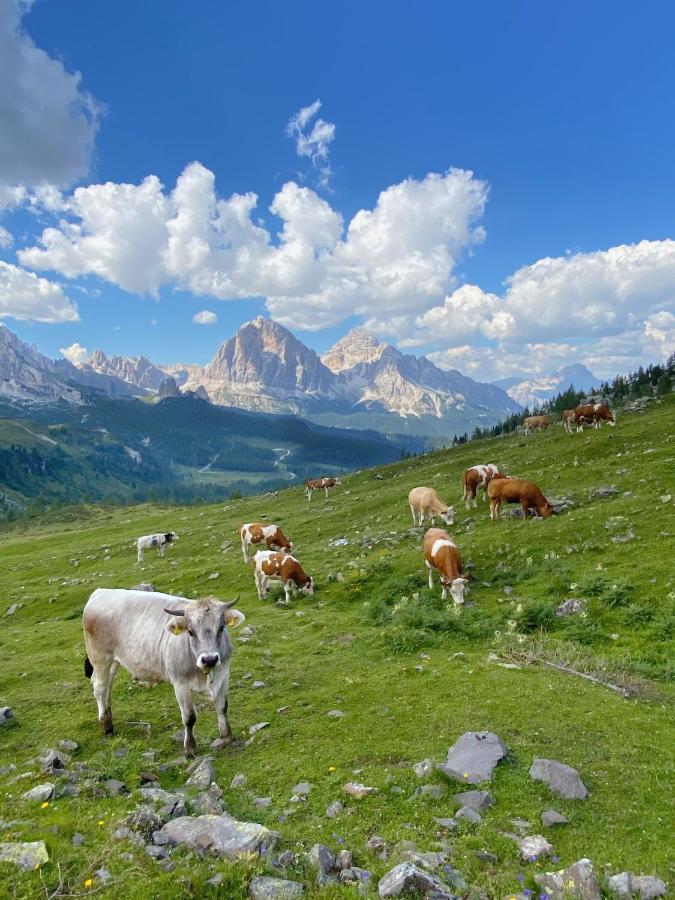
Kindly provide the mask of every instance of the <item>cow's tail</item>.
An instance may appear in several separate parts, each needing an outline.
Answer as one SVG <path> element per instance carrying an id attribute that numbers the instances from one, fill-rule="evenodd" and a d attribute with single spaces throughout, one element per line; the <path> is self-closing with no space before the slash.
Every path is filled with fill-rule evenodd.
<path id="1" fill-rule="evenodd" d="M 84 663 L 84 673 L 87 678 L 91 679 L 94 670 L 92 665 L 88 657 L 89 656 L 85 656 Z"/>

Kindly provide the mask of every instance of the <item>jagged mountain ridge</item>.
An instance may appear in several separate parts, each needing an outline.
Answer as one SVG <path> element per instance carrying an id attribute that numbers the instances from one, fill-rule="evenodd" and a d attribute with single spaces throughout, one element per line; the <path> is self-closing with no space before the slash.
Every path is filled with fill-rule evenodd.
<path id="1" fill-rule="evenodd" d="M 492 383 L 505 390 L 508 395 L 523 407 L 534 408 L 549 400 L 572 387 L 581 391 L 590 391 L 600 387 L 601 381 L 584 365 L 578 363 L 562 367 L 550 375 L 522 379 L 515 377 L 499 380 Z"/>

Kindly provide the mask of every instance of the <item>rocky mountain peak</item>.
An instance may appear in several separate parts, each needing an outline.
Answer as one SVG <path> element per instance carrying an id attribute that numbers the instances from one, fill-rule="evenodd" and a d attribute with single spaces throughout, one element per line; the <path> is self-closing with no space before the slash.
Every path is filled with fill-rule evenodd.
<path id="1" fill-rule="evenodd" d="M 338 373 L 363 363 L 372 363 L 379 360 L 387 346 L 378 340 L 373 334 L 362 328 L 357 327 L 348 332 L 321 357 L 323 364 L 333 372 Z"/>

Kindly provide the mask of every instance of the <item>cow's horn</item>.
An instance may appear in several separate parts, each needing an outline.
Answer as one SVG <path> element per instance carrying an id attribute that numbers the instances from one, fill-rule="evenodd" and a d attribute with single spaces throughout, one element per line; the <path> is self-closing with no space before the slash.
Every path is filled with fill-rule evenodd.
<path id="1" fill-rule="evenodd" d="M 231 608 L 237 604 L 240 598 L 240 595 L 237 595 L 233 600 L 224 602 L 224 606 L 227 610 Z"/>
<path id="2" fill-rule="evenodd" d="M 170 615 L 177 616 L 184 616 L 186 612 L 182 609 L 178 610 L 166 608 L 163 610 Z"/>

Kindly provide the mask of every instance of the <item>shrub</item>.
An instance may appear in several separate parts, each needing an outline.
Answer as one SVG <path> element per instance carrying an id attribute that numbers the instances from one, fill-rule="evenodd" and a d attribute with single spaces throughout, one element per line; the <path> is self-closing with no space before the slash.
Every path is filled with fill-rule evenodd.
<path id="1" fill-rule="evenodd" d="M 625 579 L 621 579 L 616 582 L 608 586 L 606 590 L 602 593 L 600 598 L 608 607 L 613 608 L 624 606 L 628 601 L 633 590 L 633 586 Z"/>
<path id="2" fill-rule="evenodd" d="M 651 621 L 654 617 L 654 611 L 649 607 L 634 603 L 624 609 L 621 619 L 623 623 L 627 625 L 637 625 Z"/>
<path id="3" fill-rule="evenodd" d="M 515 614 L 515 620 L 519 631 L 524 632 L 532 632 L 544 628 L 549 628 L 556 623 L 555 611 L 556 607 L 555 603 L 542 599 L 533 599 L 524 602 L 521 610 Z"/>

